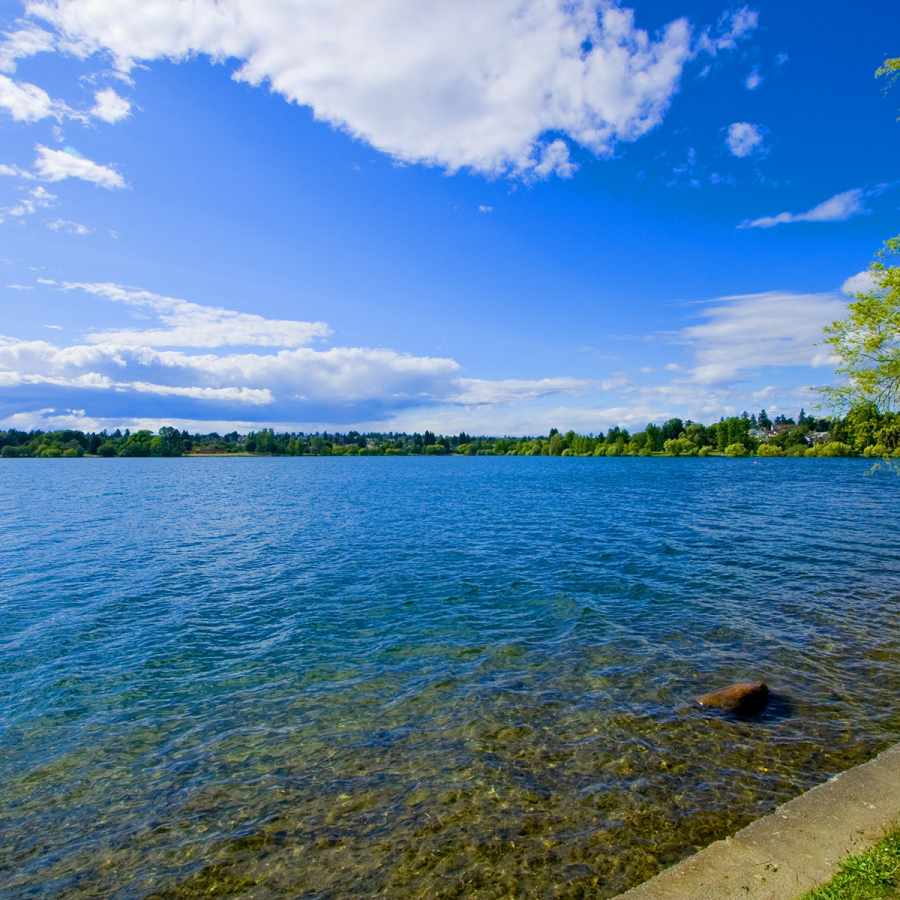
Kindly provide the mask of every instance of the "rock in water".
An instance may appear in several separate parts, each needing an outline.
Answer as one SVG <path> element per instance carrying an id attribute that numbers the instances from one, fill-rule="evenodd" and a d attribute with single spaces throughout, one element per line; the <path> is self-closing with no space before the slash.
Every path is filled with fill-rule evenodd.
<path id="1" fill-rule="evenodd" d="M 767 705 L 769 698 L 769 688 L 763 681 L 737 683 L 725 688 L 705 694 L 697 698 L 698 704 L 703 707 L 722 710 L 744 715 L 753 715 L 761 712 Z"/>

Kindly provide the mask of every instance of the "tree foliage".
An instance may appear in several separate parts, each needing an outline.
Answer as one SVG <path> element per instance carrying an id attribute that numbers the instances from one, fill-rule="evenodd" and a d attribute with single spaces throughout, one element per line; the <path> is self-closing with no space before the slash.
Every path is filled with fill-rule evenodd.
<path id="1" fill-rule="evenodd" d="M 838 407 L 847 408 L 862 404 L 874 404 L 881 409 L 889 410 L 895 407 L 900 399 L 900 267 L 888 263 L 900 253 L 900 236 L 888 240 L 869 268 L 873 286 L 871 290 L 855 294 L 855 299 L 849 306 L 847 317 L 826 327 L 826 342 L 831 345 L 839 359 L 838 372 L 847 378 L 845 385 L 823 389 Z"/>
<path id="2" fill-rule="evenodd" d="M 644 457 L 656 455 L 698 457 L 717 455 L 740 456 L 900 456 L 900 412 L 884 411 L 872 402 L 857 403 L 843 416 L 816 419 L 802 411 L 796 419 L 780 414 L 771 419 L 765 411 L 723 418 L 709 425 L 675 418 L 634 433 L 617 426 L 604 433 L 579 434 L 551 429 L 549 435 L 517 438 L 425 433 L 328 433 L 276 432 L 270 427 L 246 434 L 193 434 L 166 426 L 155 434 L 147 430 L 88 433 L 72 430 L 49 432 L 0 431 L 0 458 L 145 457 L 170 457 L 188 454 L 223 455 L 246 454 L 273 456 L 479 456 Z"/>
<path id="3" fill-rule="evenodd" d="M 885 59 L 881 66 L 879 66 L 875 73 L 877 78 L 884 78 L 890 86 L 894 85 L 900 77 L 900 57 Z"/>

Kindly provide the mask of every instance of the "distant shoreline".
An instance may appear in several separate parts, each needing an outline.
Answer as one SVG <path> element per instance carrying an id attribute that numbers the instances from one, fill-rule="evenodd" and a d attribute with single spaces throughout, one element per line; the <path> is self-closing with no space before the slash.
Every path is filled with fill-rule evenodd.
<path id="1" fill-rule="evenodd" d="M 178 455 L 157 456 L 153 455 L 117 456 L 107 457 L 96 454 L 83 454 L 79 456 L 24 456 L 0 458 L 0 461 L 46 459 L 63 460 L 74 459 L 93 460 L 150 459 L 229 459 L 233 458 L 254 459 L 297 459 L 310 458 L 321 459 L 366 458 L 444 459 L 453 458 L 505 458 L 614 459 L 742 459 L 746 460 L 773 459 L 857 459 L 870 464 L 881 461 L 883 457 L 867 457 L 861 454 L 827 455 L 753 454 L 732 455 L 716 451 L 705 454 L 676 454 L 663 452 L 648 454 L 624 454 L 613 457 L 601 457 L 591 454 L 553 456 L 541 453 L 538 457 L 513 453 L 501 454 L 482 453 L 477 455 L 456 453 L 436 454 L 396 453 L 320 454 L 288 454 L 254 453 L 244 451 L 229 453 L 186 453 Z"/>

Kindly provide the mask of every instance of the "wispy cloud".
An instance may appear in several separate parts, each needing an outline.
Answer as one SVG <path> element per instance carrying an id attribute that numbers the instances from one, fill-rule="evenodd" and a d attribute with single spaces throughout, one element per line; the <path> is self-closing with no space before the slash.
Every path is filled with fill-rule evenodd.
<path id="1" fill-rule="evenodd" d="M 42 88 L 30 83 L 16 81 L 5 75 L 0 75 L 0 110 L 4 110 L 17 122 L 33 123 L 45 118 L 60 118 L 65 114 L 66 106 L 52 99 Z"/>
<path id="2" fill-rule="evenodd" d="M 55 38 L 50 32 L 33 25 L 27 25 L 18 29 L 4 34 L 0 46 L 0 72 L 12 73 L 16 71 L 18 60 L 53 50 L 55 46 Z"/>
<path id="3" fill-rule="evenodd" d="M 865 190 L 857 188 L 839 193 L 808 210 L 800 213 L 782 212 L 775 215 L 765 216 L 740 223 L 739 228 L 771 228 L 778 225 L 802 222 L 828 222 L 843 221 L 866 211 L 863 204 Z"/>
<path id="4" fill-rule="evenodd" d="M 170 347 L 213 348 L 226 346 L 299 347 L 330 335 L 332 330 L 324 323 L 269 319 L 259 315 L 199 304 L 113 283 L 45 282 L 70 292 L 82 292 L 117 303 L 151 312 L 164 328 L 124 329 L 90 332 L 87 339 L 92 343 L 137 347 Z"/>
<path id="5" fill-rule="evenodd" d="M 18 178 L 29 180 L 34 178 L 33 174 L 24 169 L 14 165 L 4 164 L 0 164 L 0 176 Z"/>
<path id="6" fill-rule="evenodd" d="M 823 326 L 843 316 L 847 301 L 835 293 L 804 294 L 781 291 L 721 297 L 702 310 L 700 323 L 686 327 L 678 333 L 678 340 L 688 346 L 694 354 L 694 363 L 686 376 L 691 381 L 706 385 L 729 382 L 747 372 L 772 367 L 825 365 L 831 361 L 831 352 L 822 345 Z"/>
<path id="7" fill-rule="evenodd" d="M 754 68 L 747 76 L 744 83 L 747 90 L 753 91 L 760 87 L 764 80 L 758 69 Z"/>
<path id="8" fill-rule="evenodd" d="M 71 149 L 55 150 L 39 144 L 36 149 L 38 155 L 35 164 L 35 170 L 40 177 L 51 182 L 57 182 L 72 178 L 86 181 L 107 189 L 120 189 L 126 186 L 125 180 L 120 173 L 111 166 L 99 164 L 78 154 Z"/>
<path id="9" fill-rule="evenodd" d="M 81 223 L 65 219 L 59 218 L 45 223 L 47 228 L 52 231 L 63 232 L 77 236 L 88 236 L 94 233 L 93 229 Z"/>
<path id="10" fill-rule="evenodd" d="M 44 187 L 39 185 L 26 193 L 20 201 L 12 206 L 0 209 L 0 224 L 8 217 L 19 219 L 33 215 L 41 209 L 45 209 L 54 205 L 57 199 L 56 195 L 48 191 Z"/>

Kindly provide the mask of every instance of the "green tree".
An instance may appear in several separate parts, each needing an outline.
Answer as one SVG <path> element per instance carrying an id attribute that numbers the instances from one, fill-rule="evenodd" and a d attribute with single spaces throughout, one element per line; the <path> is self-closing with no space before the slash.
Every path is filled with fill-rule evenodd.
<path id="1" fill-rule="evenodd" d="M 877 78 L 885 78 L 889 86 L 894 84 L 900 77 L 900 57 L 886 58 L 880 67 L 876 70 L 875 74 Z"/>
<path id="2" fill-rule="evenodd" d="M 826 328 L 826 342 L 832 346 L 840 361 L 837 371 L 848 380 L 842 386 L 823 388 L 824 393 L 838 406 L 851 407 L 858 404 L 873 403 L 883 410 L 891 409 L 900 398 L 900 267 L 885 262 L 900 254 L 900 236 L 888 239 L 869 269 L 873 286 L 871 290 L 858 293 L 850 304 L 846 318 L 834 322 Z"/>
<path id="3" fill-rule="evenodd" d="M 783 455 L 782 450 L 777 445 L 770 443 L 762 443 L 757 450 L 757 455 L 763 457 L 774 457 Z"/>

